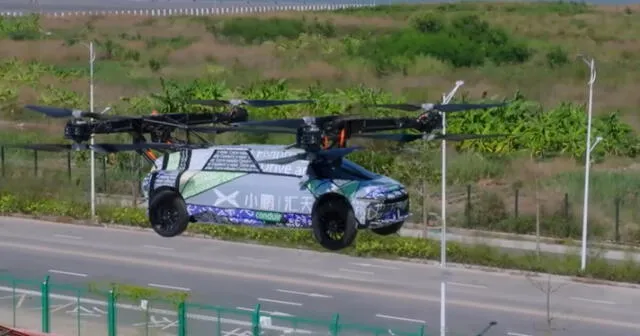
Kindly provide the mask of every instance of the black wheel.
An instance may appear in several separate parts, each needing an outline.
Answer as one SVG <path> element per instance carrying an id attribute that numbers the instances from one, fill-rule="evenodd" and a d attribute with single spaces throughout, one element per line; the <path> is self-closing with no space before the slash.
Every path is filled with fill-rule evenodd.
<path id="1" fill-rule="evenodd" d="M 185 203 L 179 193 L 171 190 L 162 190 L 153 195 L 150 201 L 149 208 L 149 217 L 153 230 L 162 237 L 173 237 L 182 234 L 186 229 L 190 220 Z"/>
<path id="2" fill-rule="evenodd" d="M 314 237 L 320 245 L 329 250 L 339 250 L 347 247 L 351 245 L 355 239 L 357 234 L 357 222 L 352 208 L 346 200 L 337 198 L 333 198 L 323 202 L 316 207 L 312 216 L 312 226 Z"/>
<path id="3" fill-rule="evenodd" d="M 400 222 L 388 226 L 379 228 L 371 229 L 376 234 L 385 236 L 397 233 L 402 227 L 404 223 L 405 222 Z"/>

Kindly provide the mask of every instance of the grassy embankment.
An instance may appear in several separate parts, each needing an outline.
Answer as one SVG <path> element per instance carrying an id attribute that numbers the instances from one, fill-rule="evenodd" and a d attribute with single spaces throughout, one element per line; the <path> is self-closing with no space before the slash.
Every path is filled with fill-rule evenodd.
<path id="1" fill-rule="evenodd" d="M 597 7 L 578 4 L 490 4 L 396 6 L 325 13 L 275 13 L 251 16 L 152 18 L 94 17 L 55 19 L 4 19 L 2 23 L 0 98 L 3 119 L 41 125 L 26 124 L 20 133 L 5 125 L 2 142 L 61 140 L 60 122 L 44 119 L 19 107 L 26 103 L 87 107 L 87 49 L 81 42 L 95 39 L 99 56 L 96 64 L 97 106 L 113 105 L 115 114 L 147 114 L 154 108 L 164 111 L 184 108 L 184 95 L 192 94 L 201 97 L 290 97 L 311 96 L 322 101 L 313 111 L 302 112 L 299 107 L 254 111 L 254 118 L 270 118 L 308 114 L 340 113 L 350 102 L 436 100 L 460 78 L 466 82 L 458 97 L 470 100 L 520 99 L 507 109 L 457 115 L 449 119 L 449 132 L 512 133 L 516 136 L 510 141 L 470 142 L 451 148 L 448 164 L 451 225 L 524 233 L 535 232 L 536 197 L 541 202 L 542 234 L 560 237 L 579 237 L 582 196 L 582 158 L 584 151 L 584 107 L 588 69 L 574 55 L 582 53 L 596 57 L 598 67 L 595 132 L 606 139 L 596 148 L 591 189 L 591 227 L 595 239 L 612 239 L 615 216 L 614 199 L 620 195 L 624 202 L 619 213 L 622 240 L 631 243 L 640 241 L 636 192 L 640 183 L 635 156 L 639 149 L 637 133 L 640 121 L 634 113 L 640 76 L 637 58 L 633 57 L 638 47 L 634 33 L 640 25 L 634 8 Z M 414 144 L 397 156 L 391 144 L 375 143 L 376 150 L 352 156 L 354 160 L 373 170 L 393 176 L 411 187 L 416 221 L 421 221 L 424 193 L 429 212 L 439 213 L 439 194 L 421 191 L 424 179 L 429 190 L 439 190 L 439 145 Z M 2 184 L 5 190 L 39 193 L 44 191 L 53 197 L 71 197 L 87 187 L 86 155 L 74 154 L 74 170 L 71 183 L 66 182 L 65 155 L 38 153 L 40 179 L 32 179 L 33 159 L 30 153 L 6 152 L 6 177 Z M 131 163 L 121 155 L 110 160 L 108 174 L 110 191 L 130 194 L 132 187 L 125 174 L 113 175 Z M 165 95 L 175 98 L 171 105 L 146 98 L 153 92 L 161 92 L 159 77 L 175 82 Z M 264 141 L 284 142 L 282 137 L 224 136 L 217 137 L 218 142 Z M 473 187 L 472 208 L 467 222 L 464 191 L 469 183 Z M 519 188 L 519 219 L 513 218 L 514 188 Z M 365 114 L 389 115 L 391 111 L 360 111 Z M 564 210 L 564 193 L 568 193 L 569 209 Z"/>

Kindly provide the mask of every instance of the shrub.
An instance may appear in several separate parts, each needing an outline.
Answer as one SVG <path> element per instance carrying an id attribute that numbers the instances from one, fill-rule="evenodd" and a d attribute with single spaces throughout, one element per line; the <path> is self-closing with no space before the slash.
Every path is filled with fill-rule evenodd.
<path id="1" fill-rule="evenodd" d="M 272 18 L 263 19 L 255 17 L 241 17 L 221 21 L 215 24 L 208 25 L 207 30 L 215 35 L 219 37 L 224 37 L 235 41 L 253 44 L 281 38 L 288 39 L 294 39 L 298 37 L 303 33 L 328 37 L 335 37 L 335 26 L 328 21 L 322 22 L 316 19 L 310 22 L 304 18 L 300 20 L 294 19 Z"/>
<path id="2" fill-rule="evenodd" d="M 453 18 L 450 22 L 446 22 L 436 15 L 430 12 L 416 14 L 410 20 L 411 28 L 384 34 L 379 37 L 373 37 L 361 45 L 352 55 L 362 57 L 371 61 L 381 74 L 398 70 L 397 60 L 403 58 L 413 60 L 418 56 L 432 56 L 455 67 L 466 67 L 481 66 L 488 60 L 498 65 L 509 63 L 522 63 L 528 60 L 532 52 L 524 43 L 517 41 L 506 33 L 503 29 L 492 27 L 485 21 L 480 20 L 477 15 L 464 15 Z"/>

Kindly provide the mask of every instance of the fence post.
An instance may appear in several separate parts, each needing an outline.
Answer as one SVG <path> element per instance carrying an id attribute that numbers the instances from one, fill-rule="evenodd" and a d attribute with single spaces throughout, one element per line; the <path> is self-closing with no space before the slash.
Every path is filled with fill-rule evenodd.
<path id="1" fill-rule="evenodd" d="M 471 223 L 471 184 L 468 184 L 467 187 L 467 197 L 465 211 L 466 219 L 467 223 L 467 227 L 470 227 Z"/>
<path id="2" fill-rule="evenodd" d="M 38 151 L 36 150 L 34 150 L 34 174 L 37 178 L 38 172 Z"/>
<path id="3" fill-rule="evenodd" d="M 425 336 L 425 325 L 422 325 L 419 330 L 419 335 L 421 336 Z"/>
<path id="4" fill-rule="evenodd" d="M 16 308 L 17 304 L 16 299 L 16 281 L 12 276 L 12 288 L 13 312 L 13 322 L 12 327 L 15 328 L 16 326 Z"/>
<path id="5" fill-rule="evenodd" d="M 569 218 L 569 198 L 568 193 L 565 193 L 564 198 L 564 212 L 565 218 Z"/>
<path id="6" fill-rule="evenodd" d="M 116 336 L 116 327 L 117 323 L 116 314 L 117 310 L 116 309 L 116 298 L 114 289 L 113 288 L 109 290 L 108 301 L 108 308 L 107 306 L 108 314 L 108 336 Z"/>
<path id="7" fill-rule="evenodd" d="M 515 218 L 518 218 L 519 214 L 519 188 L 517 188 L 515 189 L 514 208 L 514 212 Z"/>
<path id="8" fill-rule="evenodd" d="M 179 304 L 178 307 L 178 336 L 186 336 L 186 325 L 187 321 L 186 314 L 186 305 L 183 299 Z"/>
<path id="9" fill-rule="evenodd" d="M 50 333 L 50 314 L 49 291 L 49 275 L 47 275 L 41 285 L 41 291 L 42 325 L 42 332 L 46 333 Z"/>
<path id="10" fill-rule="evenodd" d="M 252 320 L 253 336 L 260 336 L 260 313 L 261 305 L 257 304 L 255 308 L 254 313 Z"/>
<path id="11" fill-rule="evenodd" d="M 332 325 L 331 326 L 331 335 L 333 336 L 337 336 L 339 333 L 339 323 L 340 317 L 338 313 L 337 312 L 334 316 Z"/>
<path id="12" fill-rule="evenodd" d="M 0 157 L 2 168 L 2 177 L 5 177 L 5 147 L 3 146 L 1 147 L 0 148 Z"/>
<path id="13" fill-rule="evenodd" d="M 615 203 L 615 242 L 619 244 L 620 239 L 619 226 L 620 222 L 619 219 L 619 215 L 621 203 L 621 198 L 616 196 Z"/>
<path id="14" fill-rule="evenodd" d="M 71 151 L 67 152 L 67 160 L 68 178 L 70 182 L 71 180 L 72 175 L 71 172 Z"/>
<path id="15" fill-rule="evenodd" d="M 102 162 L 103 178 L 103 184 L 104 188 L 103 193 L 108 193 L 107 186 L 107 172 L 106 174 L 107 168 L 106 170 L 107 155 L 104 155 L 103 158 Z"/>

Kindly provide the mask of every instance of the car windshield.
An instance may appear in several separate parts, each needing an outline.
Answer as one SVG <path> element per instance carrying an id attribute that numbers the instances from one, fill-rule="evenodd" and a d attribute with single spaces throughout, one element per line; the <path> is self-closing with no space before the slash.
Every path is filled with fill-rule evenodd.
<path id="1" fill-rule="evenodd" d="M 355 163 L 349 160 L 343 159 L 341 167 L 343 172 L 356 177 L 369 180 L 375 179 L 380 176 L 369 171 Z"/>

